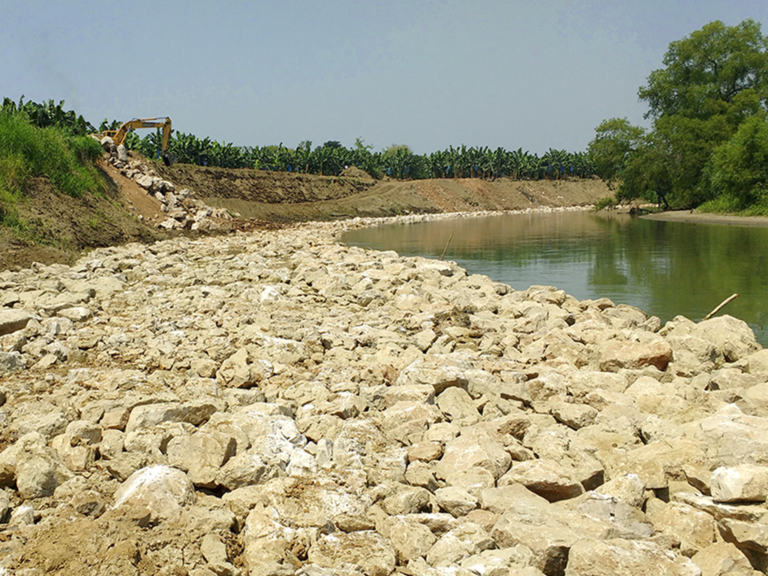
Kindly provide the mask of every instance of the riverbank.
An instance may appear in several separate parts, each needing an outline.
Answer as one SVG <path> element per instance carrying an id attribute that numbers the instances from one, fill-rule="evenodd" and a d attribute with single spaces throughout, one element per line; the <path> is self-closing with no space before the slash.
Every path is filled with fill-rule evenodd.
<path id="1" fill-rule="evenodd" d="M 696 324 L 680 317 L 665 325 L 639 310 L 605 300 L 579 301 L 555 288 L 534 286 L 524 292 L 464 271 L 457 264 L 342 246 L 336 240 L 347 226 L 370 224 L 361 220 L 290 225 L 282 229 L 97 249 L 71 266 L 53 265 L 0 273 L 4 308 L 0 308 L 0 419 L 0 568 L 11 574 L 220 574 L 341 576 L 346 574 L 435 576 L 448 570 L 469 576 L 495 570 L 529 574 L 696 574 L 727 562 L 744 574 L 768 566 L 768 556 L 753 543 L 764 529 L 768 458 L 768 358 L 744 323 L 726 316 Z"/>
<path id="2" fill-rule="evenodd" d="M 377 180 L 353 172 L 346 176 L 333 177 L 239 169 L 233 170 L 177 164 L 171 167 L 149 162 L 132 151 L 126 160 L 111 156 L 100 165 L 106 183 L 104 196 L 85 194 L 80 199 L 60 194 L 43 178 L 31 179 L 24 197 L 14 208 L 13 225 L 0 226 L 0 270 L 27 267 L 34 262 L 70 264 L 93 248 L 132 242 L 152 242 L 180 235 L 201 236 L 276 226 L 292 222 L 404 215 L 515 210 L 534 208 L 593 205 L 611 192 L 601 180 L 520 181 L 508 179 L 489 181 L 470 179 L 409 181 Z"/>
<path id="3" fill-rule="evenodd" d="M 768 218 L 764 217 L 734 216 L 694 212 L 685 210 L 687 211 L 675 211 L 661 212 L 639 216 L 644 219 L 674 222 L 679 222 L 699 224 L 714 224 L 730 226 L 768 227 Z"/>

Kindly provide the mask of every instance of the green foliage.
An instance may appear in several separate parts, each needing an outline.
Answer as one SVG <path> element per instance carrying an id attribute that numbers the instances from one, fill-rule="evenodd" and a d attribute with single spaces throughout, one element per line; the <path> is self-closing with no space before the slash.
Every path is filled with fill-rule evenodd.
<path id="1" fill-rule="evenodd" d="M 723 170 L 725 159 L 717 150 L 733 138 L 742 124 L 755 117 L 762 118 L 768 106 L 768 40 L 762 35 L 759 24 L 749 19 L 735 26 L 729 27 L 719 21 L 712 22 L 687 37 L 671 43 L 663 60 L 665 67 L 650 74 L 647 85 L 640 88 L 638 96 L 650 106 L 645 117 L 653 120 L 652 129 L 644 136 L 640 128 L 632 127 L 624 120 L 606 120 L 596 130 L 596 139 L 589 145 L 601 176 L 611 184 L 618 179 L 617 199 L 649 198 L 655 195 L 659 204 L 675 207 L 695 207 L 725 192 L 725 181 L 716 175 Z M 719 167 L 711 165 L 717 157 L 721 158 Z"/>
<path id="2" fill-rule="evenodd" d="M 87 136 L 77 136 L 67 129 L 51 126 L 41 128 L 31 121 L 25 110 L 5 106 L 0 113 L 0 190 L 6 199 L 12 197 L 19 198 L 25 193 L 30 176 L 46 176 L 57 189 L 73 197 L 80 197 L 87 191 L 98 194 L 104 190 L 104 184 L 92 162 L 102 153 L 99 143 Z"/>
<path id="3" fill-rule="evenodd" d="M 81 116 L 72 111 L 64 111 L 64 100 L 55 105 L 53 99 L 43 103 L 25 102 L 23 95 L 17 103 L 6 97 L 3 101 L 1 110 L 12 115 L 24 114 L 32 125 L 41 128 L 54 127 L 74 136 L 85 136 L 96 131 L 95 128 Z"/>
<path id="4" fill-rule="evenodd" d="M 745 121 L 730 140 L 718 148 L 713 155 L 709 175 L 712 188 L 729 201 L 736 210 L 742 210 L 750 205 L 765 201 L 768 194 L 768 121 L 758 116 L 753 116 Z"/>
<path id="5" fill-rule="evenodd" d="M 592 156 L 597 172 L 602 179 L 606 180 L 610 188 L 613 188 L 614 182 L 626 167 L 631 153 L 635 152 L 643 140 L 644 130 L 639 127 L 632 126 L 626 118 L 613 118 L 602 122 L 595 130 L 596 136 L 589 144 L 588 149 Z"/>

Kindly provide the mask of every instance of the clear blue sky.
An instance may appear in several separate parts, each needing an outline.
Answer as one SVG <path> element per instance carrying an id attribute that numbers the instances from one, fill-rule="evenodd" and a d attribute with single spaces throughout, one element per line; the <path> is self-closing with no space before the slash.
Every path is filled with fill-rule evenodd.
<path id="1" fill-rule="evenodd" d="M 641 124 L 645 106 L 637 101 L 637 91 L 652 70 L 659 68 L 668 45 L 717 18 L 731 26 L 748 17 L 760 22 L 768 35 L 768 0 L 631 1 L 499 0 L 305 0 L 217 1 L 3 0 L 0 28 L 0 97 L 63 101 L 96 125 L 104 118 L 126 120 L 134 117 L 171 116 L 176 130 L 242 145 L 295 144 L 310 139 L 314 146 L 333 139 L 351 147 L 358 136 L 378 150 L 393 144 L 408 144 L 418 154 L 463 144 L 545 152 L 549 147 L 584 151 L 601 119 L 620 116 Z"/>

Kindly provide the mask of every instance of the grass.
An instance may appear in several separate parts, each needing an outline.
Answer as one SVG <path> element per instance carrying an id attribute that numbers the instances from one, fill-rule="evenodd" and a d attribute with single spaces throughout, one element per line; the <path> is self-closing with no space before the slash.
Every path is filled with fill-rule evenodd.
<path id="1" fill-rule="evenodd" d="M 47 177 L 58 191 L 79 199 L 87 192 L 103 196 L 105 184 L 93 162 L 103 153 L 100 144 L 88 136 L 72 136 L 58 128 L 38 128 L 32 125 L 23 114 L 0 112 L 0 213 L 4 222 L 14 211 L 15 204 L 25 195 L 30 177 Z"/>
<path id="2" fill-rule="evenodd" d="M 745 206 L 741 200 L 728 196 L 722 195 L 705 203 L 697 208 L 698 212 L 744 216 L 768 216 L 768 197 L 763 196 L 753 203 Z"/>
<path id="3" fill-rule="evenodd" d="M 594 211 L 598 211 L 613 208 L 617 206 L 618 202 L 615 196 L 610 196 L 601 199 L 596 202 L 593 209 Z"/>

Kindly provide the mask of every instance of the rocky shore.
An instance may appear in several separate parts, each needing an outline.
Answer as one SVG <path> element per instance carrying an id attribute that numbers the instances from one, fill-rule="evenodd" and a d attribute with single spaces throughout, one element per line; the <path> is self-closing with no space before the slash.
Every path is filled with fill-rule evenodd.
<path id="1" fill-rule="evenodd" d="M 152 574 L 202 576 L 385 576 L 398 572 L 408 576 L 746 575 L 763 572 L 768 566 L 768 358 L 745 323 L 726 315 L 697 324 L 680 316 L 662 327 L 658 318 L 608 300 L 578 301 L 553 287 L 535 286 L 520 292 L 450 263 L 346 247 L 336 241 L 344 227 L 371 225 L 371 220 L 298 225 L 280 230 L 99 249 L 71 266 L 53 265 L 0 273 L 0 576 Z"/>

